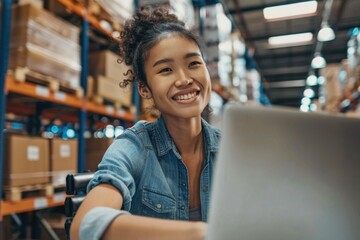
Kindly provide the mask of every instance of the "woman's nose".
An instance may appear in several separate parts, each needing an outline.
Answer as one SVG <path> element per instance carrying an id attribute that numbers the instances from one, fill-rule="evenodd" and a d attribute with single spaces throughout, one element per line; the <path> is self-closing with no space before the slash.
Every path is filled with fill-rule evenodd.
<path id="1" fill-rule="evenodd" d="M 187 78 L 186 79 L 178 80 L 175 82 L 175 86 L 178 87 L 182 87 L 190 85 L 194 82 L 192 81 L 194 80 Z"/>
<path id="2" fill-rule="evenodd" d="M 176 80 L 175 85 L 177 87 L 182 87 L 190 85 L 194 82 L 193 81 L 190 77 L 185 74 L 185 72 L 181 72 L 178 76 L 178 80 Z"/>

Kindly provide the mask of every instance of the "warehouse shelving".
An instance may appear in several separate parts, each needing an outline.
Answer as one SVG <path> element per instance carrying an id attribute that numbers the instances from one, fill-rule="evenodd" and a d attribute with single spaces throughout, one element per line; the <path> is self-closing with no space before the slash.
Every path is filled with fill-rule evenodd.
<path id="1" fill-rule="evenodd" d="M 70 0 L 58 0 L 58 2 L 64 5 L 67 9 L 76 14 L 82 17 L 88 21 L 92 26 L 102 33 L 106 35 L 112 39 L 116 41 L 118 41 L 118 39 L 114 38 L 111 32 L 101 27 L 99 20 L 85 9 L 85 8 L 82 4 L 73 2 Z"/>
<path id="2" fill-rule="evenodd" d="M 70 94 L 64 93 L 59 94 L 59 92 L 50 91 L 50 89 L 44 86 L 39 85 L 26 82 L 21 82 L 16 80 L 11 76 L 8 75 L 6 79 L 6 86 L 5 91 L 19 94 L 50 102 L 57 103 L 72 107 L 78 108 L 82 108 L 83 102 L 82 104 L 82 99 Z"/>
<path id="3" fill-rule="evenodd" d="M 0 89 L 2 92 L 0 102 L 1 116 L 5 116 L 7 106 L 9 110 L 14 110 L 22 115 L 28 115 L 36 113 L 36 107 L 23 106 L 6 100 L 8 94 L 24 96 L 44 102 L 48 102 L 61 107 L 70 107 L 79 113 L 61 117 L 71 121 L 79 123 L 78 146 L 79 155 L 78 158 L 78 168 L 80 172 L 84 170 L 85 154 L 85 141 L 83 133 L 87 122 L 87 113 L 93 113 L 128 122 L 133 122 L 137 119 L 137 115 L 129 110 L 117 109 L 113 106 L 109 106 L 96 103 L 90 100 L 85 97 L 81 97 L 60 91 L 54 91 L 45 86 L 41 86 L 30 82 L 20 81 L 11 74 L 7 75 L 7 68 L 8 62 L 10 34 L 12 0 L 2 0 L 2 10 L 0 47 L 2 55 L 0 65 L 1 69 L 0 82 Z M 85 7 L 80 4 L 65 0 L 57 0 L 71 11 L 78 15 L 82 18 L 81 35 L 81 47 L 82 45 L 81 57 L 82 61 L 81 86 L 86 97 L 87 81 L 87 69 L 88 47 L 89 41 L 88 37 L 89 24 L 94 28 L 112 40 L 119 41 L 112 37 L 112 33 L 101 27 L 99 20 L 88 12 Z M 4 200 L 0 197 L 0 235 L 3 227 L 3 216 L 36 210 L 52 207 L 61 206 L 64 204 L 65 193 L 61 192 L 50 196 L 25 198 L 15 202 Z M 3 180 L 4 146 L 5 134 L 2 130 L 0 140 L 0 192 L 3 193 Z M 53 117 L 56 112 L 50 110 L 42 111 L 41 117 Z M 1 117 L 0 124 L 0 129 L 4 129 L 5 123 L 5 117 Z"/>
<path id="4" fill-rule="evenodd" d="M 85 156 L 85 142 L 84 135 L 88 112 L 102 115 L 128 122 L 134 122 L 138 119 L 139 109 L 139 96 L 133 93 L 133 102 L 137 110 L 135 113 L 128 110 L 117 109 L 113 106 L 108 106 L 96 103 L 86 98 L 59 91 L 54 91 L 45 86 L 42 86 L 32 83 L 15 79 L 13 75 L 7 75 L 7 71 L 11 18 L 11 10 L 12 0 L 2 0 L 2 10 L 0 46 L 2 55 L 0 65 L 0 89 L 3 93 L 0 100 L 1 116 L 5 116 L 6 110 L 6 106 L 10 110 L 15 110 L 23 115 L 30 115 L 36 113 L 36 107 L 23 106 L 15 103 L 6 101 L 7 94 L 14 94 L 24 96 L 64 107 L 70 107 L 79 113 L 61 116 L 67 121 L 79 123 L 78 137 L 79 145 L 78 168 L 80 172 L 84 170 Z M 84 6 L 69 0 L 56 0 L 68 9 L 82 18 L 81 35 L 81 63 L 82 67 L 81 78 L 81 86 L 86 97 L 87 87 L 87 63 L 89 38 L 88 33 L 89 25 L 110 39 L 119 42 L 119 40 L 113 37 L 112 32 L 102 28 L 98 19 L 86 10 Z M 0 235 L 1 232 L 3 216 L 63 205 L 65 193 L 58 193 L 53 196 L 25 198 L 17 202 L 4 201 L 0 196 Z M 3 178 L 4 146 L 5 134 L 1 131 L 0 138 L 0 193 L 3 193 Z M 221 86 L 214 86 L 213 90 L 228 101 L 231 95 L 225 92 Z M 42 112 L 41 117 L 46 117 L 50 118 L 57 113 L 50 109 Z M 0 129 L 4 129 L 5 121 L 5 117 L 2 117 L 0 121 Z M 147 120 L 154 121 L 155 119 L 145 115 Z M 136 85 L 134 85 L 133 92 L 136 92 Z"/>
<path id="5" fill-rule="evenodd" d="M 103 115 L 114 118 L 118 118 L 125 121 L 134 121 L 135 119 L 134 115 L 129 111 L 120 109 L 120 110 L 112 106 L 108 106 L 96 103 L 92 101 L 83 98 L 79 98 L 74 95 L 61 92 L 55 92 L 46 87 L 39 85 L 26 82 L 21 82 L 16 80 L 11 76 L 7 75 L 5 92 L 7 93 L 11 92 L 46 101 L 56 103 L 67 106 L 86 110 L 86 111 Z"/>
<path id="6" fill-rule="evenodd" d="M 3 216 L 7 216 L 7 215 L 26 212 L 30 211 L 43 209 L 47 208 L 60 206 L 64 205 L 65 198 L 66 196 L 65 192 L 58 192 L 60 193 L 56 193 L 52 196 L 42 197 L 34 197 L 23 199 L 17 202 L 7 201 L 1 201 L 0 204 L 0 218 L 2 219 Z"/>

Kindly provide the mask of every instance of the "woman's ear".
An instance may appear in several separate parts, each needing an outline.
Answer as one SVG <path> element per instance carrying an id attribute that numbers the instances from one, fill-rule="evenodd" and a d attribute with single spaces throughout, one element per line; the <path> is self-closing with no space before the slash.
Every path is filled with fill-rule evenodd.
<path id="1" fill-rule="evenodd" d="M 141 96 L 146 99 L 148 99 L 152 98 L 152 94 L 149 88 L 146 84 L 140 84 L 142 83 L 138 84 L 138 91 Z"/>

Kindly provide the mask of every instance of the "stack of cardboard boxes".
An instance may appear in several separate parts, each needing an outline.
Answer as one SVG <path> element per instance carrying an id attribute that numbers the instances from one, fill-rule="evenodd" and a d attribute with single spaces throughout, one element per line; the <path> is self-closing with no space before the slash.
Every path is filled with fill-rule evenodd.
<path id="1" fill-rule="evenodd" d="M 93 98 L 99 98 L 113 102 L 118 103 L 123 106 L 130 107 L 132 104 L 131 96 L 132 98 L 132 91 L 131 86 L 122 89 L 119 85 L 123 80 L 128 78 L 131 76 L 125 76 L 129 69 L 125 64 L 118 61 L 119 57 L 114 53 L 107 50 L 103 51 L 95 52 L 91 53 L 89 57 L 89 73 L 91 76 L 88 80 L 88 97 Z"/>
<path id="2" fill-rule="evenodd" d="M 80 60 L 79 29 L 71 24 L 55 16 L 46 10 L 38 8 L 29 4 L 17 6 L 13 7 L 11 34 L 9 68 L 12 69 L 20 68 L 33 71 L 59 80 L 75 88 L 80 87 L 80 73 L 81 69 Z"/>
<path id="3" fill-rule="evenodd" d="M 4 185 L 8 187 L 18 187 L 37 184 L 46 184 L 50 183 L 54 186 L 65 186 L 65 178 L 67 174 L 77 172 L 77 140 L 50 139 L 11 134 L 7 136 L 6 143 L 6 152 L 4 166 Z"/>

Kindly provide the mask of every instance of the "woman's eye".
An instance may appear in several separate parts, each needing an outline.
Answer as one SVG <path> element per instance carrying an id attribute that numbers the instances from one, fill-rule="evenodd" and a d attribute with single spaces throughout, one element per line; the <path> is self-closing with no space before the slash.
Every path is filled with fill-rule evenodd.
<path id="1" fill-rule="evenodd" d="M 195 66 L 201 64 L 201 63 L 197 61 L 194 61 L 189 64 L 190 67 Z"/>
<path id="2" fill-rule="evenodd" d="M 171 69 L 171 68 L 164 68 L 160 70 L 159 73 L 164 73 L 173 71 Z"/>

